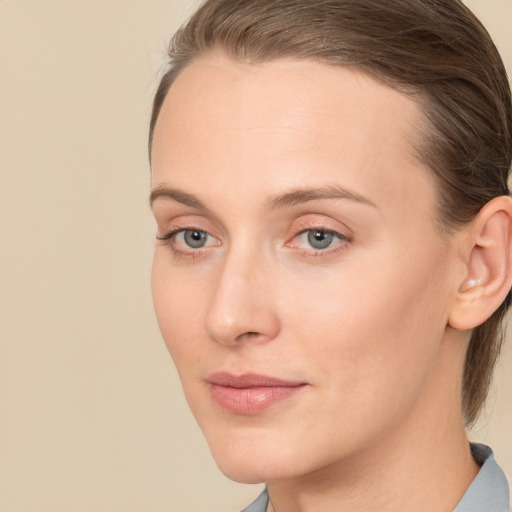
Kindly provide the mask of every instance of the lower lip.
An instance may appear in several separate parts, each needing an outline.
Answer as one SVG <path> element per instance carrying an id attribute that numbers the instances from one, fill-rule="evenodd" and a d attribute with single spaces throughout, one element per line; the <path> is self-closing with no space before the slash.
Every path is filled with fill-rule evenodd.
<path id="1" fill-rule="evenodd" d="M 254 415 L 261 412 L 275 404 L 291 397 L 298 393 L 306 386 L 305 384 L 294 386 L 270 386 L 239 388 L 210 384 L 210 393 L 214 401 L 222 408 L 230 412 L 243 415 Z"/>

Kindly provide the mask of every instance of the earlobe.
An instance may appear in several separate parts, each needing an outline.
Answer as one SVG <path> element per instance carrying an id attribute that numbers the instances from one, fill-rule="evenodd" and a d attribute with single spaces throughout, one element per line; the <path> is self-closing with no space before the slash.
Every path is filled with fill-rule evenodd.
<path id="1" fill-rule="evenodd" d="M 505 299 L 512 286 L 512 240 L 511 236 L 512 222 L 512 198 L 505 196 L 501 196 L 492 200 L 483 207 L 472 222 L 468 229 L 467 245 L 465 249 L 466 272 L 464 280 L 460 284 L 458 292 L 449 317 L 449 325 L 454 328 L 462 330 L 473 329 L 489 318 Z"/>

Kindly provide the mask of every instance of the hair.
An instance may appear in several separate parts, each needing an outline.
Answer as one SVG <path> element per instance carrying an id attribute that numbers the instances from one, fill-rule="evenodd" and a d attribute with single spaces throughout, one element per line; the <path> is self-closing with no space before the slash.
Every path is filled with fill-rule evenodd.
<path id="1" fill-rule="evenodd" d="M 181 71 L 194 61 L 220 51 L 233 60 L 257 64 L 280 58 L 311 59 L 331 65 L 357 69 L 412 97 L 422 111 L 427 127 L 419 133 L 421 139 L 414 148 L 419 159 L 432 170 L 438 185 L 438 224 L 445 233 L 450 233 L 470 221 L 489 200 L 501 195 L 508 195 L 507 180 L 512 160 L 512 107 L 510 87 L 502 60 L 487 31 L 461 0 L 206 0 L 175 35 L 169 46 L 169 65 L 162 77 L 155 96 L 150 124 L 149 143 L 150 160 L 153 134 L 160 110 L 171 85 Z M 467 426 L 473 424 L 485 402 L 503 340 L 502 321 L 510 302 L 510 294 L 489 319 L 473 330 L 465 361 L 462 388 L 462 411 Z"/>

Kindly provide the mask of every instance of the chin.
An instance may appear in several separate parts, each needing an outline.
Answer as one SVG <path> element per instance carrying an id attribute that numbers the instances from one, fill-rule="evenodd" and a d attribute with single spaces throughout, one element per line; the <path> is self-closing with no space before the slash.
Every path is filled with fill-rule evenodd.
<path id="1" fill-rule="evenodd" d="M 261 471 L 256 468 L 254 462 L 245 464 L 235 463 L 233 464 L 229 463 L 225 464 L 224 461 L 216 461 L 221 472 L 229 479 L 235 482 L 243 484 L 261 484 L 273 479 L 266 475 L 265 470 Z"/>
<path id="2" fill-rule="evenodd" d="M 292 443 L 286 443 L 286 435 L 283 439 L 278 432 L 255 428 L 230 429 L 226 428 L 216 432 L 206 431 L 205 435 L 212 454 L 221 472 L 228 478 L 239 483 L 250 484 L 256 484 L 296 476 L 304 462 L 301 451 L 296 449 Z"/>
<path id="3" fill-rule="evenodd" d="M 276 471 L 275 465 L 276 459 L 268 454 L 275 454 L 275 447 L 264 435 L 260 436 L 255 432 L 238 432 L 234 433 L 227 429 L 223 432 L 214 436 L 209 432 L 205 432 L 206 438 L 215 461 L 221 472 L 228 478 L 239 483 L 252 484 L 267 482 Z"/>
<path id="4" fill-rule="evenodd" d="M 258 484 L 290 477 L 293 476 L 290 471 L 290 465 L 284 464 L 281 459 L 276 465 L 276 461 L 266 461 L 260 457 L 253 459 L 245 459 L 238 457 L 231 458 L 223 456 L 219 457 L 214 457 L 217 465 L 222 473 L 228 478 L 233 481 L 244 484 Z M 279 467 L 281 465 L 286 467 Z"/>

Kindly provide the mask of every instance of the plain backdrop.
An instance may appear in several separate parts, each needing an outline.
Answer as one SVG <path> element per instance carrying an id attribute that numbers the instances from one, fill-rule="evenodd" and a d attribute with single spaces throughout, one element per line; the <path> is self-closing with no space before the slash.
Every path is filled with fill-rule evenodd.
<path id="1" fill-rule="evenodd" d="M 0 1 L 0 395 L 0 511 L 5 512 L 227 512 L 239 509 L 258 493 L 261 486 L 244 486 L 227 481 L 218 471 L 184 401 L 174 367 L 159 334 L 152 308 L 149 279 L 154 230 L 147 201 L 150 180 L 146 141 L 151 100 L 169 36 L 192 11 L 195 2 L 185 0 L 153 1 L 5 1 Z M 505 470 L 512 476 L 512 347 L 508 343 L 485 414 L 472 437 L 492 445 Z M 512 0 L 467 0 L 488 27 L 512 73 Z"/>

